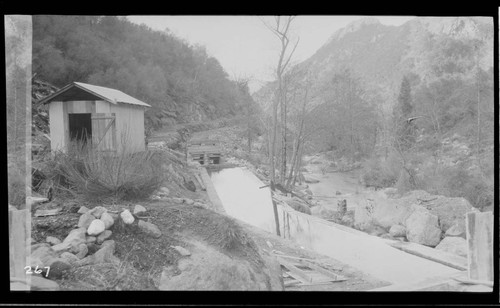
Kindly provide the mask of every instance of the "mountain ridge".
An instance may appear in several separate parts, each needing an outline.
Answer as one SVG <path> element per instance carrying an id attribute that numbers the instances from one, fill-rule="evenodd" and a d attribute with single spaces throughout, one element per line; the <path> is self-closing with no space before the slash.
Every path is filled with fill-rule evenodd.
<path id="1" fill-rule="evenodd" d="M 416 78 L 425 83 L 432 81 L 435 76 L 434 70 L 440 65 L 439 58 L 446 51 L 464 63 L 471 60 L 456 54 L 454 43 L 469 53 L 465 55 L 470 57 L 476 53 L 480 54 L 478 62 L 482 69 L 487 70 L 493 66 L 493 23 L 491 18 L 485 17 L 416 17 L 399 26 L 384 25 L 374 17 L 366 17 L 352 22 L 345 27 L 334 32 L 324 45 L 319 48 L 311 57 L 297 64 L 302 71 L 310 71 L 318 83 L 324 82 L 333 72 L 348 68 L 361 79 L 367 91 L 378 95 L 384 103 L 382 109 L 389 113 L 395 100 L 400 82 L 404 75 L 412 74 Z M 254 94 L 254 98 L 265 110 L 271 98 L 263 93 L 268 92 L 269 83 Z M 451 42 L 447 50 L 442 51 L 443 46 L 442 42 Z M 482 44 L 475 52 L 475 44 Z M 471 74 L 470 67 L 464 74 Z"/>

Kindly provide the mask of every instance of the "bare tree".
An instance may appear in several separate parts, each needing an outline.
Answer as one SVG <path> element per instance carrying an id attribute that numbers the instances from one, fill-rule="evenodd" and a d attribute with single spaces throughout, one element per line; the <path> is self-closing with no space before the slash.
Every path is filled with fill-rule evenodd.
<path id="1" fill-rule="evenodd" d="M 270 182 L 271 190 L 274 191 L 277 178 L 275 173 L 276 145 L 278 118 L 278 107 L 281 106 L 283 115 L 286 96 L 286 93 L 283 82 L 283 77 L 290 64 L 290 61 L 299 41 L 298 39 L 292 47 L 290 44 L 290 26 L 295 17 L 295 16 L 282 17 L 277 15 L 274 19 L 274 24 L 272 25 L 264 23 L 267 28 L 277 37 L 281 45 L 279 57 L 275 72 L 276 74 L 277 86 L 274 97 L 272 108 L 271 131 L 269 143 L 269 156 L 268 154 L 270 165 Z M 276 230 L 278 235 L 280 234 L 279 227 L 279 222 L 276 205 L 273 200 L 273 206 L 276 223 Z"/>

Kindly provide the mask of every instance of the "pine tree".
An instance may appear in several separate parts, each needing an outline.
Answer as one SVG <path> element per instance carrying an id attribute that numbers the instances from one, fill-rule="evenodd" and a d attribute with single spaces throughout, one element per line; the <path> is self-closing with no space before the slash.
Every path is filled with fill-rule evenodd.
<path id="1" fill-rule="evenodd" d="M 412 99 L 411 90 L 411 86 L 408 78 L 405 75 L 401 83 L 400 92 L 398 98 L 398 102 L 394 109 L 393 114 L 396 127 L 395 131 L 396 133 L 395 139 L 397 144 L 395 144 L 403 150 L 406 150 L 411 147 L 414 143 L 416 139 L 416 124 L 411 119 L 413 111 Z"/>

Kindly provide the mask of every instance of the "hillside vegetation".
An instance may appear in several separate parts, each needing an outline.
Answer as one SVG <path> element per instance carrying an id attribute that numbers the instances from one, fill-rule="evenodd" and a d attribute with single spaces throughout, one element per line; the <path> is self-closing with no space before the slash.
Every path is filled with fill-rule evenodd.
<path id="1" fill-rule="evenodd" d="M 400 26 L 385 26 L 375 18 L 365 18 L 354 22 L 339 30 L 310 58 L 292 67 L 284 74 L 282 86 L 276 81 L 270 83 L 254 94 L 254 98 L 267 113 L 269 118 L 276 93 L 281 93 L 286 104 L 279 111 L 281 134 L 286 144 L 281 152 L 291 162 L 298 124 L 304 119 L 304 133 L 299 137 L 305 141 L 304 154 L 327 152 L 334 166 L 340 161 L 349 161 L 351 166 L 364 166 L 364 175 L 361 180 L 368 186 L 381 187 L 395 186 L 403 193 L 410 190 L 421 189 L 453 197 L 465 197 L 477 208 L 491 207 L 493 200 L 494 84 L 493 71 L 493 20 L 487 18 L 452 17 L 448 18 L 415 18 Z"/>
<path id="2" fill-rule="evenodd" d="M 154 31 L 146 26 L 133 24 L 124 17 L 104 16 L 39 16 L 33 16 L 33 72 L 39 78 L 59 87 L 77 81 L 118 89 L 153 106 L 147 113 L 147 126 L 156 128 L 181 122 L 200 121 L 233 116 L 239 113 L 252 103 L 247 87 L 230 80 L 216 58 L 210 56 L 202 46 L 194 46 L 167 32 Z"/>

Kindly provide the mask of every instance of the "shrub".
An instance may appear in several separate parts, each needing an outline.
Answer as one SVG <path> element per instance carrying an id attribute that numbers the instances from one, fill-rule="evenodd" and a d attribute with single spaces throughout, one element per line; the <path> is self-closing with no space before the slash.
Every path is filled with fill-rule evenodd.
<path id="1" fill-rule="evenodd" d="M 361 179 L 365 186 L 370 187 L 374 187 L 378 188 L 389 187 L 393 186 L 399 178 L 400 165 L 395 156 L 389 156 L 387 160 L 381 160 L 375 157 L 368 159 L 363 163 L 363 168 L 361 174 Z"/>
<path id="2" fill-rule="evenodd" d="M 91 199 L 111 197 L 122 199 L 133 199 L 147 197 L 161 186 L 164 179 L 163 170 L 159 167 L 161 164 L 161 156 L 152 151 L 147 151 L 135 153 L 126 153 L 112 154 L 99 151 L 81 144 L 74 144 L 67 153 L 58 153 L 53 157 L 56 165 L 55 172 L 62 176 L 78 194 L 82 195 L 87 199 Z"/>
<path id="3" fill-rule="evenodd" d="M 450 197 L 462 197 L 468 200 L 476 208 L 481 209 L 492 204 L 494 196 L 494 191 L 493 180 L 489 181 L 487 177 L 482 176 L 478 170 L 465 168 L 464 164 L 458 164 L 454 166 L 441 166 L 435 163 L 429 164 L 421 170 L 420 175 L 422 185 L 421 189 L 428 191 L 429 193 L 442 195 Z"/>

